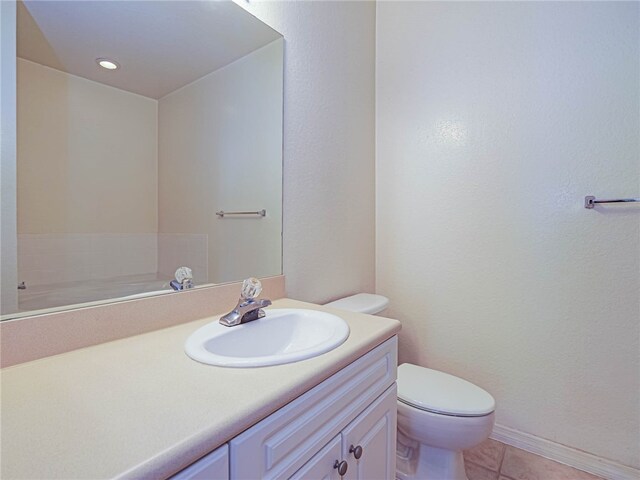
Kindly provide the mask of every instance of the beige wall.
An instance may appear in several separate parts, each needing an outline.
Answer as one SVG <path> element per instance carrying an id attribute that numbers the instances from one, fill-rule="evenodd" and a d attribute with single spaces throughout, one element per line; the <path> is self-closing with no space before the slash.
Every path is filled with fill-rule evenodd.
<path id="1" fill-rule="evenodd" d="M 18 232 L 22 234 L 51 233 L 156 233 L 157 227 L 157 101 L 78 77 L 18 58 Z"/>
<path id="2" fill-rule="evenodd" d="M 16 311 L 17 305 L 17 241 L 16 218 L 16 66 L 16 2 L 0 2 L 0 63 L 1 67 L 0 82 L 1 139 L 0 152 L 1 156 L 0 177 L 1 204 L 0 209 L 0 296 L 0 314 Z"/>
<path id="3" fill-rule="evenodd" d="M 210 282 L 222 283 L 252 276 L 262 277 L 281 274 L 282 108 L 282 40 L 278 40 L 164 97 L 159 100 L 159 233 L 164 234 L 205 234 L 208 238 L 208 274 Z M 252 217 L 218 218 L 215 211 L 254 211 L 266 208 L 267 216 L 263 218 Z M 182 264 L 192 266 L 187 242 L 183 242 L 184 256 L 172 255 L 177 263 L 167 268 L 171 273 Z M 172 254 L 161 247 L 160 255 Z"/>
<path id="4" fill-rule="evenodd" d="M 640 466 L 640 344 L 640 211 L 633 205 L 583 209 L 583 196 L 634 197 L 640 186 L 640 95 L 639 4 L 635 2 L 379 2 L 377 9 L 377 291 L 391 298 L 390 316 L 403 321 L 399 359 L 448 371 L 481 385 L 497 398 L 497 423 L 634 467 Z"/>
<path id="5" fill-rule="evenodd" d="M 320 303 L 356 292 L 374 290 L 374 200 L 374 134 L 375 2 L 248 2 L 237 0 L 238 4 L 284 35 L 285 40 L 284 93 L 284 199 L 283 223 L 284 272 L 287 278 L 287 295 L 292 298 Z"/>

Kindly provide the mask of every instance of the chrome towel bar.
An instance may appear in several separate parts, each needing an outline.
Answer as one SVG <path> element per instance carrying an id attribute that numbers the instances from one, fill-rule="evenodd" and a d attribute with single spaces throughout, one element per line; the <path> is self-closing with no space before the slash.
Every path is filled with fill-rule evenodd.
<path id="1" fill-rule="evenodd" d="M 588 209 L 593 209 L 595 206 L 595 204 L 608 203 L 631 203 L 640 202 L 640 198 L 613 199 L 598 199 L 594 196 L 586 196 L 585 198 L 584 207 Z"/>
<path id="2" fill-rule="evenodd" d="M 251 215 L 255 216 L 264 217 L 266 216 L 266 209 L 263 209 L 258 211 L 240 212 L 227 212 L 220 210 L 222 211 L 215 212 L 218 217 L 223 218 L 228 215 Z"/>

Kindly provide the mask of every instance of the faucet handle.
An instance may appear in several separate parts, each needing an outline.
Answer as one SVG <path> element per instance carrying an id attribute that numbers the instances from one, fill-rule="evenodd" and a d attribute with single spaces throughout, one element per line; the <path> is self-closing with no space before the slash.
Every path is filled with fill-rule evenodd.
<path id="1" fill-rule="evenodd" d="M 251 300 L 259 296 L 262 290 L 262 286 L 260 281 L 257 278 L 251 277 L 244 280 L 242 286 L 241 295 L 242 299 L 247 300 Z"/>
<path id="2" fill-rule="evenodd" d="M 188 267 L 179 267 L 175 273 L 175 279 L 171 280 L 170 284 L 173 289 L 177 291 L 182 290 L 189 289 L 193 287 L 193 277 L 192 270 Z"/>
<path id="3" fill-rule="evenodd" d="M 189 267 L 184 267 L 184 266 L 178 268 L 175 273 L 175 278 L 179 283 L 183 283 L 186 280 L 192 280 L 193 276 L 192 271 Z"/>

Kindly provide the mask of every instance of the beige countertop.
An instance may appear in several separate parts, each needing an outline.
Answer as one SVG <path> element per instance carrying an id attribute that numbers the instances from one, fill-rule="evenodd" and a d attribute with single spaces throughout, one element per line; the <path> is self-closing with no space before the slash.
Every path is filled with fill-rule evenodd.
<path id="1" fill-rule="evenodd" d="M 1 478 L 63 479 L 132 478 L 163 478 L 172 475 L 296 398 L 399 331 L 401 325 L 395 320 L 337 310 L 287 299 L 274 301 L 275 308 L 305 308 L 323 310 L 338 314 L 348 322 L 351 330 L 346 342 L 332 351 L 314 358 L 290 364 L 250 369 L 223 368 L 201 364 L 187 357 L 183 349 L 186 338 L 199 327 L 218 318 L 211 317 L 1 369 Z"/>

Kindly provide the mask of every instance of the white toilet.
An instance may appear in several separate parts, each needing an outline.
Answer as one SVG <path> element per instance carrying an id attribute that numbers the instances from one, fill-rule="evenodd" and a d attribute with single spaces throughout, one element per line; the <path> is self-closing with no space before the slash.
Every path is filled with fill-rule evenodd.
<path id="1" fill-rule="evenodd" d="M 398 409 L 397 478 L 403 480 L 466 480 L 462 451 L 480 443 L 490 436 L 494 423 L 495 400 L 488 392 L 466 380 L 438 371 L 406 363 L 398 366 Z M 387 298 L 380 295 L 361 293 L 326 304 L 330 307 L 370 314 L 381 314 L 390 303 Z"/>

